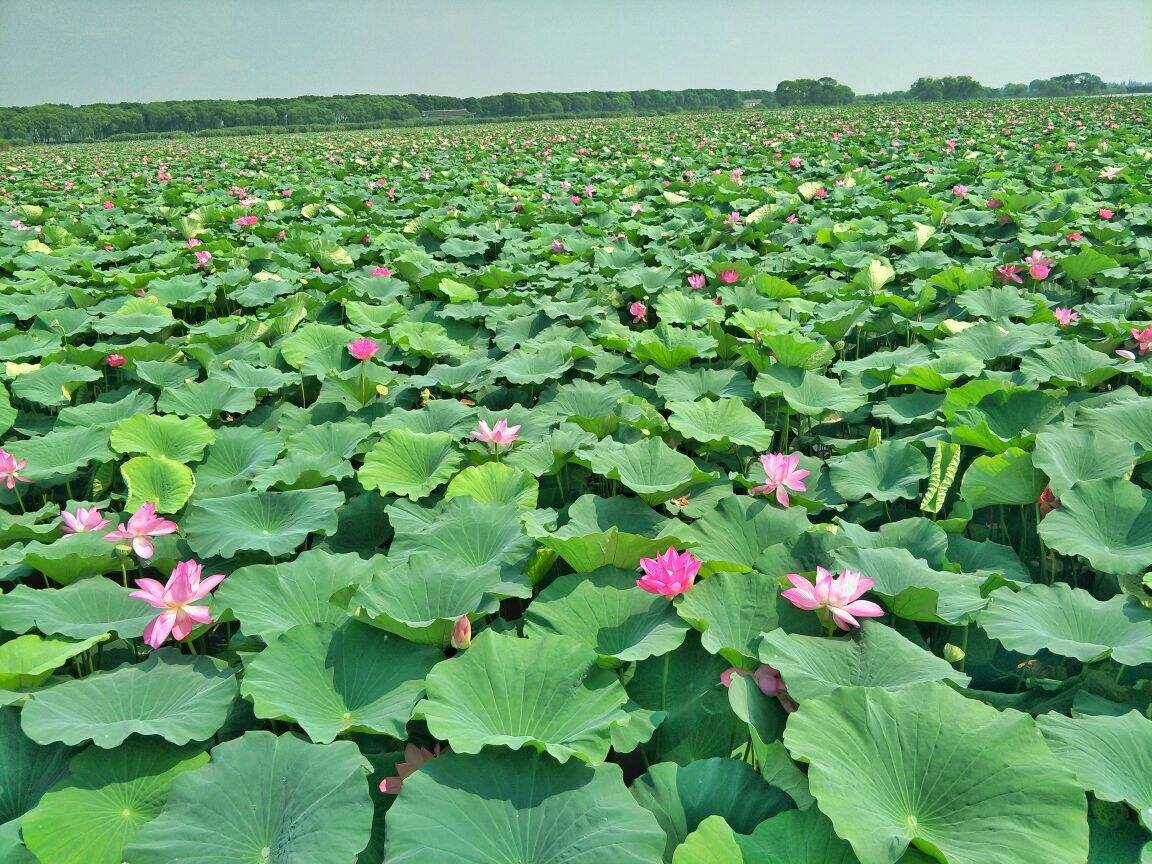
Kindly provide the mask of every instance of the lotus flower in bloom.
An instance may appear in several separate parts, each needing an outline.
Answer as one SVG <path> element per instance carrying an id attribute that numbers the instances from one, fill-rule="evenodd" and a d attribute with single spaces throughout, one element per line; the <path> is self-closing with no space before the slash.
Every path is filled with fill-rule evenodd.
<path id="1" fill-rule="evenodd" d="M 694 274 L 690 274 L 687 278 L 687 283 L 692 290 L 700 290 L 704 288 L 706 283 L 706 278 L 704 274 L 700 273 L 696 273 Z"/>
<path id="2" fill-rule="evenodd" d="M 107 210 L 114 209 L 115 205 L 111 200 L 105 200 L 102 204 L 103 209 Z"/>
<path id="3" fill-rule="evenodd" d="M 75 514 L 62 510 L 60 516 L 63 522 L 63 533 L 68 534 L 81 533 L 99 530 L 109 524 L 109 520 L 103 517 L 99 509 L 94 507 L 90 508 L 78 507 Z"/>
<path id="4" fill-rule="evenodd" d="M 379 350 L 379 346 L 374 340 L 363 338 L 348 343 L 347 348 L 352 357 L 361 362 L 365 362 L 371 359 Z"/>
<path id="5" fill-rule="evenodd" d="M 259 221 L 259 217 L 255 215 L 245 215 L 235 219 L 234 222 L 237 226 L 244 227 L 250 227 L 256 225 Z"/>
<path id="6" fill-rule="evenodd" d="M 752 488 L 750 494 L 775 494 L 780 505 L 786 507 L 790 506 L 789 491 L 800 492 L 807 491 L 804 481 L 812 472 L 797 467 L 801 456 L 795 453 L 788 455 L 773 453 L 762 454 L 759 459 L 766 477 L 766 483 Z"/>
<path id="7" fill-rule="evenodd" d="M 470 646 L 472 633 L 471 624 L 470 620 L 467 614 L 463 614 L 457 619 L 453 627 L 451 635 L 451 645 L 458 650 L 466 649 Z"/>
<path id="8" fill-rule="evenodd" d="M 969 188 L 965 185 L 961 184 L 957 184 L 952 187 L 952 192 L 953 196 L 959 199 L 965 199 L 969 192 Z"/>
<path id="9" fill-rule="evenodd" d="M 1065 240 L 1070 243 L 1081 242 L 1084 238 L 1083 232 L 1073 231 L 1065 234 Z"/>
<path id="10" fill-rule="evenodd" d="M 788 163 L 789 167 L 793 169 L 799 169 L 802 165 L 802 161 L 800 157 L 794 156 L 789 159 Z"/>
<path id="11" fill-rule="evenodd" d="M 1097 211 L 1097 215 L 1102 219 L 1107 220 L 1111 220 L 1114 215 L 1114 211 L 1108 208 L 1101 208 Z"/>
<path id="12" fill-rule="evenodd" d="M 884 610 L 877 603 L 858 599 L 874 585 L 874 580 L 849 569 L 843 570 L 839 577 L 835 577 L 825 568 L 818 566 L 815 584 L 797 574 L 787 574 L 788 579 L 794 587 L 781 592 L 782 596 L 798 608 L 816 612 L 824 624 L 832 622 L 842 630 L 846 631 L 860 626 L 858 618 L 883 616 Z"/>
<path id="13" fill-rule="evenodd" d="M 725 269 L 718 274 L 720 281 L 724 284 L 733 284 L 739 281 L 740 275 L 738 271 L 733 269 Z"/>
<path id="14" fill-rule="evenodd" d="M 1053 313 L 1060 326 L 1067 326 L 1078 321 L 1079 313 L 1075 310 L 1070 308 L 1060 307 L 1053 308 Z"/>
<path id="15" fill-rule="evenodd" d="M 397 763 L 396 768 L 397 776 L 386 778 L 379 785 L 381 793 L 394 795 L 399 794 L 404 780 L 428 761 L 440 755 L 440 745 L 436 745 L 433 751 L 408 742 L 404 749 L 404 761 Z"/>
<path id="16" fill-rule="evenodd" d="M 1039 281 L 1043 280 L 1047 278 L 1054 262 L 1043 255 L 1039 250 L 1034 250 L 1031 254 L 1024 259 L 1024 264 L 1027 265 L 1030 276 Z"/>
<path id="17" fill-rule="evenodd" d="M 518 439 L 518 435 L 521 425 L 509 426 L 506 419 L 497 420 L 490 428 L 486 420 L 480 419 L 477 425 L 477 429 L 471 431 L 470 436 L 480 442 L 493 444 L 497 446 L 508 446 Z"/>
<path id="18" fill-rule="evenodd" d="M 209 606 L 193 604 L 208 597 L 210 592 L 226 577 L 220 573 L 201 580 L 202 565 L 190 560 L 178 562 L 165 585 L 149 578 L 134 580 L 140 590 L 131 592 L 129 596 L 147 603 L 155 608 L 165 610 L 146 626 L 143 635 L 144 641 L 154 649 L 160 648 L 170 635 L 177 641 L 185 640 L 197 624 L 212 624 Z"/>
<path id="19" fill-rule="evenodd" d="M 189 249 L 193 249 L 199 247 L 203 243 L 198 239 L 194 237 L 186 240 L 186 247 Z"/>
<path id="20" fill-rule="evenodd" d="M 564 250 L 564 245 L 562 241 L 558 239 L 554 239 L 551 243 L 551 251 L 556 254 L 562 253 Z"/>
<path id="21" fill-rule="evenodd" d="M 1111 180 L 1115 178 L 1119 172 L 1118 168 L 1114 166 L 1108 166 L 1101 169 L 1098 176 L 1102 179 Z"/>
<path id="22" fill-rule="evenodd" d="M 126 523 L 120 523 L 114 531 L 106 534 L 104 539 L 112 541 L 121 540 L 129 540 L 133 550 L 141 559 L 148 560 L 154 555 L 154 548 L 150 538 L 175 533 L 179 528 L 175 522 L 156 516 L 155 503 L 145 501 Z"/>
<path id="23" fill-rule="evenodd" d="M 643 302 L 635 301 L 629 305 L 629 312 L 633 317 L 633 323 L 639 323 L 645 320 L 647 313 L 647 307 Z"/>
<path id="24" fill-rule="evenodd" d="M 995 270 L 995 275 L 998 281 L 1006 285 L 1011 283 L 1022 284 L 1023 280 L 1019 274 L 1021 269 L 1021 265 L 1013 263 L 998 266 Z"/>
<path id="25" fill-rule="evenodd" d="M 371 271 L 371 277 L 388 278 L 393 274 L 389 267 L 377 267 L 373 267 Z"/>
<path id="26" fill-rule="evenodd" d="M 17 473 L 27 467 L 27 460 L 19 460 L 5 450 L 0 449 L 0 481 L 10 490 L 15 489 L 17 482 L 31 482 Z"/>
<path id="27" fill-rule="evenodd" d="M 786 712 L 791 713 L 798 709 L 798 705 L 790 696 L 779 672 L 769 665 L 761 664 L 754 672 L 750 673 L 746 670 L 734 667 L 724 670 L 721 674 L 721 682 L 726 688 L 731 686 L 732 677 L 737 675 L 746 676 L 750 674 L 760 690 L 765 696 L 776 697 Z"/>
<path id="28" fill-rule="evenodd" d="M 105 363 L 108 367 L 115 368 L 121 367 L 127 362 L 125 357 L 122 355 L 114 353 L 105 356 Z"/>
<path id="29" fill-rule="evenodd" d="M 1152 349 L 1152 325 L 1139 329 L 1141 328 L 1132 328 L 1130 332 L 1132 336 L 1136 341 L 1139 354 L 1143 355 Z"/>
<path id="30" fill-rule="evenodd" d="M 194 253 L 196 259 L 199 267 L 206 269 L 212 260 L 213 257 L 211 252 L 206 250 L 201 250 Z"/>
<path id="31" fill-rule="evenodd" d="M 678 553 L 674 547 L 669 547 L 666 552 L 654 558 L 641 558 L 639 563 L 644 575 L 636 582 L 638 587 L 648 592 L 672 598 L 690 589 L 700 569 L 702 562 L 689 552 Z"/>

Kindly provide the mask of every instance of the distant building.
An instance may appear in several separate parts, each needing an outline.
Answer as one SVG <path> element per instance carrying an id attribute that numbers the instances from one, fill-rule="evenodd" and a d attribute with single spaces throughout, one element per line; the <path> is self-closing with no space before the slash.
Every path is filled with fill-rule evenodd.
<path id="1" fill-rule="evenodd" d="M 757 108 L 762 106 L 762 99 L 747 99 L 742 101 L 742 108 L 747 109 Z"/>
<path id="2" fill-rule="evenodd" d="M 468 109 L 439 109 L 437 110 L 425 110 L 420 112 L 422 117 L 429 118 L 452 118 L 471 117 L 476 115 Z"/>

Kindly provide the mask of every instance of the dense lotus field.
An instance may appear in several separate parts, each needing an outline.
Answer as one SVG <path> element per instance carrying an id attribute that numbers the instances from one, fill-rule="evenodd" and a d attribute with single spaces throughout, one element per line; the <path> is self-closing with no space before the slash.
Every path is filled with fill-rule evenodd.
<path id="1" fill-rule="evenodd" d="M 0 161 L 0 862 L 55 864 L 694 864 L 1127 864 L 1152 858 L 1152 397 L 1152 156 L 1148 99 L 878 108 L 9 150 Z"/>

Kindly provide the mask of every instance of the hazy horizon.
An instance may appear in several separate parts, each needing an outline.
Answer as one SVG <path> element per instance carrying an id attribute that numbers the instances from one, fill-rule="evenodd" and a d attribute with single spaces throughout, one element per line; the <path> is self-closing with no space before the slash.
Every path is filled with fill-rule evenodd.
<path id="1" fill-rule="evenodd" d="M 1108 81 L 1152 80 L 1152 4 L 1144 0 L 1116 0 L 1088 5 L 1064 0 L 1020 0 L 1016 2 L 863 0 L 850 6 L 831 0 L 794 4 L 765 0 L 728 0 L 721 5 L 683 1 L 589 0 L 564 3 L 541 0 L 474 0 L 466 6 L 452 0 L 103 0 L 2 0 L 0 7 L 0 105 L 255 98 L 364 93 L 480 96 L 508 92 L 716 88 L 773 89 L 781 79 L 830 75 L 861 94 L 904 89 L 920 75 L 971 75 L 990 87 L 1072 72 L 1093 72 Z"/>

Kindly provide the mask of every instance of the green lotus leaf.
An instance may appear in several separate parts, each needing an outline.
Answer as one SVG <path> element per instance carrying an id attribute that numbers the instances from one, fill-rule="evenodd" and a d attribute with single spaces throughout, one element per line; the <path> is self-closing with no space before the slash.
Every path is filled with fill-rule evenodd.
<path id="1" fill-rule="evenodd" d="M 513 503 L 520 509 L 533 510 L 536 506 L 540 483 L 526 471 L 496 462 L 489 462 L 465 468 L 450 481 L 445 492 L 445 500 L 466 496 L 480 502 L 499 503 Z"/>
<path id="2" fill-rule="evenodd" d="M 696 295 L 690 295 L 682 291 L 666 291 L 659 294 L 654 305 L 656 313 L 660 321 L 670 324 L 685 325 L 695 325 L 713 321 L 724 321 L 724 311 L 707 298 Z"/>
<path id="3" fill-rule="evenodd" d="M 236 677 L 225 662 L 208 657 L 182 655 L 172 648 L 153 652 L 141 664 L 125 664 L 112 671 L 94 673 L 85 678 L 63 682 L 32 694 L 22 711 L 21 720 L 25 734 L 39 743 L 61 742 L 75 745 L 90 740 L 99 748 L 115 748 L 132 734 L 159 736 L 174 744 L 207 740 L 224 724 L 237 694 Z"/>
<path id="4" fill-rule="evenodd" d="M 591 573 L 566 574 L 553 581 L 532 601 L 525 614 L 525 635 L 531 638 L 545 634 L 555 634 L 569 637 L 595 651 L 602 658 L 612 657 L 621 662 L 634 662 L 673 651 L 682 644 L 689 627 L 678 618 L 672 603 L 636 587 L 637 573 L 606 566 Z"/>
<path id="5" fill-rule="evenodd" d="M 791 409 L 805 416 L 821 416 L 827 412 L 848 413 L 858 408 L 866 402 L 866 394 L 856 387 L 825 376 L 819 372 L 791 366 L 775 365 L 763 370 L 756 377 L 754 388 L 757 394 L 767 397 L 781 396 Z"/>
<path id="6" fill-rule="evenodd" d="M 120 421 L 111 429 L 110 440 L 112 448 L 120 453 L 134 453 L 166 458 L 182 463 L 200 461 L 205 449 L 215 441 L 215 433 L 200 416 L 184 418 L 166 415 L 136 414 Z"/>
<path id="7" fill-rule="evenodd" d="M 676 526 L 668 529 L 683 539 L 694 541 L 694 555 L 704 562 L 703 573 L 723 571 L 746 572 L 752 570 L 761 554 L 771 546 L 796 540 L 809 526 L 806 511 L 801 507 L 782 508 L 766 499 L 749 496 L 729 496 L 720 500 L 719 505 L 687 527 Z"/>
<path id="8" fill-rule="evenodd" d="M 1035 434 L 1057 416 L 1062 408 L 1061 402 L 1049 392 L 1031 389 L 995 390 L 980 399 L 976 407 L 959 410 L 950 418 L 949 429 L 952 440 L 956 443 L 977 446 L 994 453 L 1002 452 L 1010 447 L 1028 448 L 1034 440 Z M 946 397 L 945 413 L 949 413 L 949 403 Z"/>
<path id="9" fill-rule="evenodd" d="M 1095 350 L 1080 342 L 1072 341 L 1062 341 L 1053 346 L 1032 351 L 1023 357 L 1020 364 L 1020 373 L 1028 382 L 1053 383 L 1062 386 L 1093 388 L 1119 373 L 1119 362 L 1107 354 Z"/>
<path id="10" fill-rule="evenodd" d="M 770 450 L 774 439 L 774 433 L 765 427 L 763 420 L 740 400 L 733 398 L 709 399 L 705 397 L 695 402 L 672 402 L 665 405 L 670 414 L 668 422 L 675 429 L 691 439 L 726 450 L 733 445 L 744 445 L 759 450 Z"/>
<path id="11" fill-rule="evenodd" d="M 98 577 L 81 580 L 63 589 L 41 588 L 19 585 L 0 598 L 0 628 L 20 635 L 34 629 L 46 635 L 55 635 L 81 640 L 112 633 L 124 639 L 140 637 L 146 624 L 156 614 L 150 607 L 129 597 L 129 590 L 108 579 Z"/>
<path id="12" fill-rule="evenodd" d="M 841 548 L 835 554 L 838 562 L 875 580 L 872 592 L 884 599 L 885 608 L 898 617 L 916 621 L 944 622 L 956 624 L 968 621 L 988 603 L 980 593 L 984 579 L 974 576 L 936 570 L 904 549 L 885 548 L 875 549 Z"/>
<path id="13" fill-rule="evenodd" d="M 16 458 L 28 461 L 28 467 L 19 473 L 31 482 L 69 476 L 93 462 L 111 461 L 115 458 L 108 446 L 108 432 L 95 429 L 66 428 L 36 437 L 7 443 L 4 448 Z"/>
<path id="14" fill-rule="evenodd" d="M 190 382 L 162 392 L 157 403 L 157 410 L 166 414 L 174 414 L 187 417 L 215 417 L 221 414 L 246 414 L 257 405 L 254 390 L 237 388 L 216 377 L 201 382 Z"/>
<path id="15" fill-rule="evenodd" d="M 62 363 L 53 363 L 36 368 L 19 375 L 12 380 L 10 386 L 12 395 L 24 400 L 46 407 L 60 406 L 69 404 L 75 392 L 86 383 L 97 381 L 102 377 L 100 372 L 87 367 Z"/>
<path id="16" fill-rule="evenodd" d="M 607 499 L 592 495 L 583 495 L 568 507 L 568 522 L 555 531 L 536 536 L 540 543 L 553 550 L 577 572 L 590 572 L 605 566 L 627 569 L 638 567 L 640 557 L 651 557 L 666 550 L 670 545 L 680 545 L 676 538 L 669 536 L 651 537 L 668 525 L 668 520 L 638 499 L 617 496 Z"/>
<path id="17" fill-rule="evenodd" d="M 778 602 L 780 589 L 777 580 L 757 571 L 739 573 L 718 573 L 700 582 L 679 598 L 676 604 L 676 613 L 700 632 L 703 647 L 711 653 L 719 653 L 735 664 L 742 658 L 755 658 L 762 634 L 779 626 Z"/>
<path id="18" fill-rule="evenodd" d="M 144 502 L 152 502 L 156 507 L 157 512 L 170 514 L 179 511 L 192 495 L 195 487 L 195 479 L 191 470 L 180 462 L 164 457 L 138 456 L 129 460 L 121 466 L 121 472 L 128 489 L 128 498 L 124 509 L 135 512 Z"/>
<path id="19" fill-rule="evenodd" d="M 254 492 L 192 502 L 181 525 L 193 550 L 199 556 L 230 556 L 241 550 L 258 550 L 274 556 L 290 553 L 304 543 L 310 533 L 331 534 L 337 528 L 337 510 L 344 502 L 344 495 L 332 485 L 314 489 L 279 492 Z"/>
<path id="20" fill-rule="evenodd" d="M 847 687 L 804 702 L 789 721 L 784 740 L 793 757 L 809 764 L 809 781 L 821 811 L 831 819 L 836 834 L 850 842 L 861 864 L 894 864 L 909 846 L 950 864 L 985 864 L 993 860 L 1010 860 L 1018 864 L 1081 864 L 1089 854 L 1085 796 L 1072 776 L 1044 745 L 1031 718 L 1016 712 L 1002 713 L 936 682 L 896 689 Z"/>
<path id="21" fill-rule="evenodd" d="M 886 441 L 877 446 L 828 459 L 831 483 L 836 492 L 851 502 L 870 496 L 879 501 L 890 502 L 905 498 L 916 498 L 919 494 L 920 481 L 929 475 L 929 464 L 925 455 L 913 446 L 902 442 Z"/>
<path id="22" fill-rule="evenodd" d="M 387 431 L 367 455 L 358 473 L 359 482 L 367 490 L 377 489 L 384 494 L 403 495 L 415 500 L 425 497 L 453 476 L 463 457 L 454 447 L 454 437 L 448 433 L 422 434 L 398 428 Z"/>
<path id="23" fill-rule="evenodd" d="M 975 510 L 994 505 L 1022 505 L 1034 503 L 1047 484 L 1044 475 L 1033 466 L 1032 454 L 1018 448 L 1010 447 L 1001 453 L 979 456 L 965 470 L 960 486 L 961 497 Z"/>
<path id="24" fill-rule="evenodd" d="M 603 762 L 612 744 L 611 727 L 628 725 L 630 718 L 625 706 L 629 698 L 614 672 L 598 667 L 596 652 L 565 636 L 540 635 L 527 640 L 487 630 L 476 637 L 466 652 L 435 667 L 426 678 L 427 698 L 418 705 L 415 713 L 425 719 L 432 734 L 447 741 L 458 753 L 478 753 L 484 746 L 527 747 L 547 752 L 562 763 L 572 757 L 591 762 Z"/>
<path id="25" fill-rule="evenodd" d="M 73 758 L 66 777 L 53 789 L 46 793 L 37 806 L 22 819 L 22 829 L 26 844 L 42 864 L 122 864 L 125 845 L 131 842 L 140 826 L 158 816 L 166 802 L 173 778 L 208 763 L 208 755 L 195 745 L 178 747 L 159 741 L 136 740 L 114 750 L 87 749 Z"/>
<path id="26" fill-rule="evenodd" d="M 493 372 L 514 384 L 529 384 L 538 385 L 560 378 L 573 365 L 572 344 L 548 343 L 531 349 L 523 347 L 513 351 L 493 367 Z"/>
<path id="27" fill-rule="evenodd" d="M 1060 583 L 1049 585 L 1026 585 L 1021 590 L 999 589 L 992 594 L 989 606 L 980 616 L 979 622 L 988 634 L 1012 650 L 1031 655 L 1043 650 L 1089 663 L 1110 657 L 1119 663 L 1131 666 L 1152 662 L 1152 612 L 1122 594 L 1105 601 L 1096 600 L 1089 592 Z"/>
<path id="28" fill-rule="evenodd" d="M 285 362 L 291 367 L 308 375 L 322 378 L 342 368 L 350 360 L 346 344 L 359 338 L 357 334 L 347 328 L 325 324 L 311 323 L 304 325 L 281 341 L 279 348 Z"/>
<path id="29" fill-rule="evenodd" d="M 1081 555 L 1097 570 L 1118 575 L 1138 573 L 1146 569 L 1152 558 L 1152 493 L 1128 481 L 1117 479 L 1099 479 L 1081 482 L 1061 497 L 1061 506 L 1041 520 L 1039 535 L 1049 547 L 1065 555 Z"/>
<path id="30" fill-rule="evenodd" d="M 0 707 L 0 825 L 14 824 L 40 801 L 44 793 L 66 774 L 69 759 L 74 751 L 58 743 L 45 746 L 37 745 L 20 730 L 20 711 L 13 707 Z M 0 852 L 6 848 L 0 840 Z"/>
<path id="31" fill-rule="evenodd" d="M 1129 388 L 1119 388 L 1115 393 L 1117 401 L 1098 407 L 1082 406 L 1076 416 L 1076 423 L 1088 429 L 1113 435 L 1133 442 L 1145 452 L 1152 451 L 1152 405 L 1146 397 L 1141 397 Z"/>
<path id="32" fill-rule="evenodd" d="M 1132 441 L 1123 439 L 1107 432 L 1064 426 L 1045 430 L 1037 435 L 1033 460 L 1034 465 L 1046 474 L 1053 492 L 1058 498 L 1064 495 L 1077 483 L 1090 480 L 1123 478 L 1129 475 L 1136 460 L 1136 449 Z"/>
<path id="33" fill-rule="evenodd" d="M 405 781 L 403 793 L 387 813 L 385 857 L 389 864 L 456 864 L 464 860 L 477 864 L 501 864 L 517 860 L 543 864 L 659 864 L 666 837 L 651 814 L 636 804 L 624 783 L 620 768 L 612 763 L 592 766 L 573 760 L 561 765 L 531 751 L 505 752 L 486 750 L 477 755 L 446 754 L 426 763 Z"/>
<path id="34" fill-rule="evenodd" d="M 660 503 L 681 494 L 691 487 L 715 478 L 716 474 L 701 471 L 691 457 L 674 450 L 658 438 L 648 438 L 624 445 L 610 439 L 601 441 L 578 454 L 586 459 L 592 471 L 609 479 L 617 480 L 651 504 Z"/>
<path id="35" fill-rule="evenodd" d="M 216 430 L 216 440 L 209 449 L 206 460 L 195 469 L 196 495 L 201 500 L 211 497 L 222 497 L 249 491 L 249 482 L 274 463 L 283 446 L 279 438 L 271 433 L 248 427 L 224 427 Z"/>
<path id="36" fill-rule="evenodd" d="M 55 670 L 63 666 L 68 661 L 109 638 L 105 632 L 82 639 L 76 640 L 59 636 L 42 636 L 35 634 L 23 635 L 0 644 L 0 689 L 23 689 L 35 686 L 47 680 Z"/>
<path id="37" fill-rule="evenodd" d="M 151 415 L 155 406 L 155 399 L 150 395 L 135 389 L 125 394 L 121 391 L 112 391 L 98 395 L 96 401 L 61 408 L 57 416 L 57 427 L 82 427 L 90 429 L 105 427 L 113 427 L 122 420 L 137 415 Z"/>
<path id="38" fill-rule="evenodd" d="M 1085 246 L 1076 254 L 1062 257 L 1059 262 L 1060 266 L 1069 278 L 1076 281 L 1088 279 L 1117 265 L 1117 261 L 1089 246 Z"/>
<path id="39" fill-rule="evenodd" d="M 312 488 L 351 476 L 354 471 L 348 459 L 356 453 L 362 440 L 370 434 L 370 427 L 366 423 L 349 420 L 336 423 L 329 422 L 306 427 L 286 441 L 286 453 L 273 467 L 260 473 L 252 482 L 257 489 L 278 488 Z"/>
<path id="40" fill-rule="evenodd" d="M 702 820 L 697 828 L 688 834 L 684 841 L 676 849 L 672 858 L 672 864 L 744 864 L 744 857 L 736 835 L 721 816 L 708 816 Z M 835 860 L 832 864 L 842 864 Z"/>
<path id="41" fill-rule="evenodd" d="M 1036 303 L 1021 296 L 1020 289 L 1008 286 L 987 287 L 966 291 L 956 298 L 956 303 L 974 316 L 992 319 L 1026 318 L 1036 310 Z"/>
<path id="42" fill-rule="evenodd" d="M 141 827 L 123 855 L 131 864 L 170 864 L 178 853 L 181 864 L 252 864 L 275 861 L 293 864 L 349 864 L 368 843 L 372 819 L 372 807 L 365 778 L 369 765 L 352 742 L 338 742 L 328 745 L 310 744 L 293 735 L 276 736 L 259 730 L 214 747 L 211 762 L 197 770 L 180 774 L 171 785 L 166 805 L 159 817 Z"/>
<path id="43" fill-rule="evenodd" d="M 716 340 L 698 331 L 670 326 L 662 323 L 650 330 L 645 330 L 635 337 L 632 346 L 632 354 L 640 362 L 651 362 L 664 369 L 676 369 L 689 365 L 691 361 L 696 358 L 713 356 L 717 345 Z"/>
<path id="44" fill-rule="evenodd" d="M 661 373 L 655 386 L 656 393 L 667 402 L 685 401 L 692 402 L 704 397 L 726 398 L 730 397 L 742 400 L 750 400 L 754 395 L 752 384 L 743 373 L 734 369 L 690 368 Z"/>
<path id="45" fill-rule="evenodd" d="M 0 434 L 4 434 L 11 428 L 17 417 L 17 410 L 12 406 L 8 389 L 3 383 L 0 383 Z"/>

